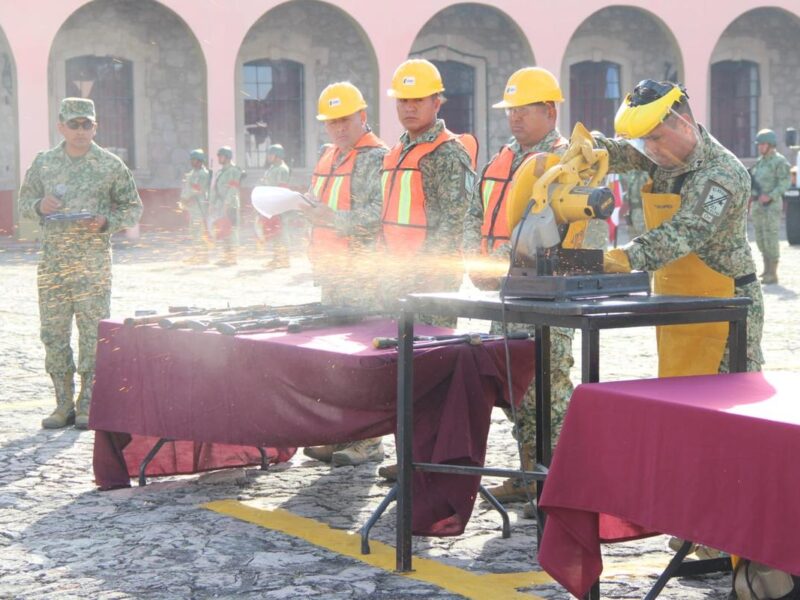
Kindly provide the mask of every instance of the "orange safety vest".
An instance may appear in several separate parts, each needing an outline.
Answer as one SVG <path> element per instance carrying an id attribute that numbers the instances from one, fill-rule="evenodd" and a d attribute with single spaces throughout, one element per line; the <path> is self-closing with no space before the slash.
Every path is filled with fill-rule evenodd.
<path id="1" fill-rule="evenodd" d="M 351 210 L 351 177 L 358 154 L 368 149 L 381 147 L 386 149 L 386 144 L 372 132 L 367 132 L 358 141 L 339 165 L 335 166 L 341 154 L 340 150 L 334 145 L 329 146 L 320 158 L 312 175 L 311 190 L 315 197 L 335 211 L 343 212 Z M 334 251 L 347 249 L 350 241 L 345 237 L 339 236 L 333 228 L 328 226 L 314 226 L 312 232 L 311 243 L 315 253 L 325 250 Z"/>
<path id="2" fill-rule="evenodd" d="M 402 143 L 396 144 L 384 158 L 382 175 L 383 207 L 382 223 L 383 227 L 383 238 L 387 251 L 396 254 L 412 254 L 418 252 L 424 244 L 428 230 L 422 174 L 419 161 L 443 144 L 451 142 L 460 143 L 469 154 L 473 170 L 477 162 L 478 143 L 475 137 L 470 134 L 454 134 L 445 128 L 433 141 L 415 144 L 404 154 Z"/>
<path id="3" fill-rule="evenodd" d="M 486 254 L 510 239 L 510 234 L 507 220 L 504 213 L 506 196 L 516 168 L 512 169 L 515 153 L 507 146 L 503 146 L 500 151 L 485 168 L 481 176 L 480 185 L 480 190 L 483 207 L 483 222 L 481 228 L 482 241 L 481 246 L 482 253 Z M 521 166 L 522 160 L 517 167 Z"/>

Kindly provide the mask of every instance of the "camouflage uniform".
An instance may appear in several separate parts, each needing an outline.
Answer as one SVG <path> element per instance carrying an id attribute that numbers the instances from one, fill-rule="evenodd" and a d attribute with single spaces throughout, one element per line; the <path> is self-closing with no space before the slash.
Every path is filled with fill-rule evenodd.
<path id="1" fill-rule="evenodd" d="M 282 159 L 280 164 L 271 164 L 259 181 L 259 185 L 288 187 L 290 179 L 290 170 L 287 164 Z M 283 226 L 281 226 L 278 234 L 269 239 L 267 243 L 272 247 L 272 250 L 275 255 L 288 256 L 287 232 Z M 271 219 L 274 219 L 282 225 L 284 224 L 281 216 L 276 216 Z M 259 226 L 264 217 L 259 217 L 256 222 Z"/>
<path id="2" fill-rule="evenodd" d="M 102 232 L 90 232 L 76 222 L 51 222 L 42 220 L 42 255 L 38 268 L 38 281 L 41 339 L 45 347 L 45 367 L 56 385 L 57 397 L 66 394 L 63 400 L 71 406 L 74 373 L 76 368 L 70 343 L 73 314 L 79 331 L 79 354 L 77 370 L 81 376 L 82 386 L 79 402 L 79 413 L 88 411 L 94 372 L 98 322 L 109 316 L 111 285 L 111 234 L 124 228 L 134 226 L 142 214 L 142 205 L 132 175 L 121 159 L 93 143 L 85 155 L 76 159 L 67 155 L 64 142 L 52 149 L 38 154 L 26 175 L 19 194 L 20 214 L 32 218 L 42 217 L 38 212 L 40 201 L 48 194 L 60 197 L 63 206 L 60 212 L 67 213 L 85 211 L 107 218 L 107 224 Z"/>
<path id="3" fill-rule="evenodd" d="M 779 234 L 783 196 L 790 186 L 790 166 L 786 158 L 776 150 L 772 150 L 759 158 L 751 170 L 752 175 L 755 182 L 751 193 L 755 196 L 762 194 L 769 196 L 770 202 L 765 205 L 754 198 L 751 205 L 751 213 L 754 227 L 757 246 L 762 255 L 766 259 L 779 260 Z"/>
<path id="4" fill-rule="evenodd" d="M 230 161 L 218 171 L 211 188 L 209 204 L 210 214 L 213 218 L 226 216 L 230 219 L 233 229 L 232 234 L 223 240 L 223 245 L 226 251 L 230 251 L 233 245 L 238 244 L 238 234 L 240 203 L 240 182 L 243 176 L 243 170 Z"/>
<path id="5" fill-rule="evenodd" d="M 637 170 L 628 172 L 621 175 L 624 188 L 624 196 L 623 200 L 627 207 L 627 220 L 629 235 L 630 239 L 642 234 L 645 230 L 644 217 L 642 203 L 642 188 L 650 178 L 646 171 Z"/>
<path id="6" fill-rule="evenodd" d="M 574 330 L 568 328 L 552 327 L 551 332 L 551 416 L 552 438 L 556 440 L 561 428 L 569 399 L 574 388 L 570 378 L 570 370 L 574 363 L 572 352 L 572 344 L 574 337 Z M 535 447 L 536 416 L 535 405 L 535 380 L 528 389 L 517 412 L 517 422 L 514 428 L 515 437 L 525 445 Z M 562 155 L 568 147 L 568 141 L 555 128 L 530 150 L 524 152 L 516 140 L 512 139 L 507 145 L 516 153 L 511 165 L 514 170 L 531 153 L 546 152 Z M 478 185 L 465 221 L 464 240 L 465 252 L 479 252 L 481 241 L 481 226 L 483 219 L 483 205 Z M 505 243 L 492 251 L 492 255 L 510 259 L 510 243 Z M 526 324 L 510 324 L 508 330 L 535 333 L 535 326 Z M 594 232 L 605 230 L 607 235 L 607 225 L 604 221 L 594 220 L 589 223 Z M 490 332 L 498 334 L 502 332 L 502 323 L 493 321 Z M 510 418 L 510 411 L 506 411 Z"/>
<path id="7" fill-rule="evenodd" d="M 440 145 L 420 161 L 425 201 L 425 209 L 428 228 L 422 252 L 426 254 L 454 259 L 454 265 L 458 260 L 462 240 L 466 207 L 470 204 L 475 178 L 470 158 L 465 148 L 459 143 L 449 142 Z M 390 279 L 383 278 L 381 289 L 384 306 L 395 307 L 397 299 L 409 293 L 457 291 L 460 287 L 464 271 L 449 264 L 439 265 L 432 261 L 419 260 L 407 265 L 411 272 L 398 273 L 400 264 L 385 272 Z M 406 131 L 399 138 L 404 154 L 417 144 L 434 141 L 445 128 L 444 120 L 438 119 L 432 127 L 413 141 Z M 445 327 L 455 327 L 456 322 L 454 318 L 431 315 L 420 315 L 420 321 Z"/>
<path id="8" fill-rule="evenodd" d="M 699 125 L 701 141 L 686 160 L 686 166 L 668 171 L 658 167 L 625 141 L 599 137 L 595 140 L 610 153 L 610 169 L 615 172 L 623 172 L 635 169 L 647 171 L 653 178 L 653 193 L 671 193 L 682 178 L 680 209 L 671 219 L 643 234 L 624 247 L 632 269 L 654 271 L 675 260 L 693 252 L 711 268 L 724 275 L 735 279 L 754 273 L 755 267 L 746 235 L 746 213 L 751 179 L 741 162 Z M 761 343 L 764 314 L 763 298 L 758 281 L 735 287 L 735 297 L 747 296 L 753 300 L 748 310 L 747 333 L 747 370 L 759 371 L 763 362 Z M 712 205 L 709 200 L 712 186 L 723 189 L 729 194 Z M 721 373 L 728 370 L 727 349 L 720 367 Z"/>
<path id="9" fill-rule="evenodd" d="M 342 270 L 336 273 L 315 273 L 315 280 L 320 284 L 322 303 L 339 304 L 374 309 L 381 303 L 380 296 L 374 273 L 370 273 L 367 267 L 376 248 L 376 242 L 380 236 L 382 199 L 381 178 L 383 159 L 388 150 L 379 146 L 358 151 L 350 180 L 351 202 L 350 211 L 337 211 L 334 217 L 333 227 L 340 236 L 349 238 L 350 244 L 346 265 L 347 273 Z M 333 165 L 334 170 L 347 158 L 347 153 L 341 153 L 338 162 Z"/>
<path id="10" fill-rule="evenodd" d="M 208 169 L 203 165 L 198 169 L 193 169 L 185 174 L 182 183 L 180 204 L 189 212 L 190 221 L 189 226 L 192 239 L 197 246 L 203 244 L 203 236 L 206 230 L 209 205 L 208 195 L 211 175 Z"/>

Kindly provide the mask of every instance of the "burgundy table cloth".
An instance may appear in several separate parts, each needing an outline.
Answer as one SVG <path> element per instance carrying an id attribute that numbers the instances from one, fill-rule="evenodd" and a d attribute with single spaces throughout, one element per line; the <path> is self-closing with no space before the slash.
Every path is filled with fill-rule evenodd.
<path id="1" fill-rule="evenodd" d="M 538 558 L 540 565 L 575 596 L 582 597 L 602 573 L 601 543 L 640 538 L 662 531 L 800 575 L 800 455 L 800 373 L 777 372 L 773 373 L 747 373 L 586 384 L 579 386 L 573 394 L 541 500 L 547 519 Z"/>
<path id="2" fill-rule="evenodd" d="M 397 351 L 373 349 L 374 336 L 396 337 L 397 323 L 389 320 L 368 320 L 358 324 L 296 333 L 266 332 L 235 336 L 147 326 L 129 327 L 111 319 L 100 323 L 90 427 L 96 430 L 94 453 L 95 481 L 101 489 L 128 486 L 145 454 L 159 438 L 183 441 L 166 444 L 148 467 L 146 475 L 184 473 L 260 462 L 257 446 L 267 448 L 271 461 L 288 460 L 299 446 L 337 443 L 394 433 L 396 421 Z M 477 346 L 462 344 L 414 350 L 415 440 L 415 461 L 483 466 L 492 407 L 505 401 L 507 389 L 503 342 L 490 342 Z M 480 478 L 446 474 L 414 473 L 414 533 L 424 535 L 458 535 L 464 530 L 473 507 Z M 529 341 L 510 341 L 515 398 L 521 398 L 534 373 L 534 344 Z M 419 324 L 415 329 L 417 336 L 450 331 Z"/>

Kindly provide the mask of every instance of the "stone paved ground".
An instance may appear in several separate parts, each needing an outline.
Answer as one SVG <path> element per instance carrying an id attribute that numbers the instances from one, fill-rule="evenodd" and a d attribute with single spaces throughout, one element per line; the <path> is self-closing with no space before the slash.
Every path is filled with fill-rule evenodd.
<path id="1" fill-rule="evenodd" d="M 451 598 L 460 597 L 431 584 L 415 581 L 318 547 L 300 539 L 206 510 L 199 505 L 213 500 L 240 499 L 262 508 L 280 507 L 348 531 L 356 530 L 389 489 L 375 477 L 375 465 L 332 469 L 299 455 L 266 473 L 253 469 L 233 469 L 205 475 L 163 478 L 146 486 L 100 493 L 94 488 L 91 467 L 93 432 L 41 430 L 38 422 L 51 409 L 51 388 L 43 370 L 43 351 L 39 342 L 35 282 L 35 250 L 8 242 L 0 248 L 0 450 L 0 598 L 146 598 Z M 182 242 L 145 237 L 139 246 L 116 248 L 112 313 L 116 317 L 131 315 L 136 308 L 163 308 L 169 304 L 232 305 L 312 301 L 318 296 L 309 279 L 307 261 L 295 255 L 292 269 L 269 274 L 262 271 L 263 256 L 243 258 L 237 267 L 184 267 L 179 260 L 186 249 Z M 415 539 L 415 553 L 476 573 L 508 573 L 536 570 L 534 523 L 521 518 L 521 505 L 511 505 L 513 535 L 508 541 L 500 538 L 499 519 L 479 503 L 465 534 L 459 538 Z M 800 249 L 782 242 L 781 285 L 765 288 L 767 312 L 764 347 L 769 369 L 797 369 L 800 338 L 798 330 Z M 641 598 L 668 557 L 663 536 L 639 542 L 605 547 L 607 570 L 602 589 L 605 597 Z M 601 340 L 603 355 L 601 379 L 633 378 L 653 375 L 655 366 L 652 330 L 605 331 Z M 662 597 L 670 599 L 725 598 L 728 579 L 722 575 L 671 582 Z M 515 449 L 501 411 L 494 414 L 489 461 L 497 465 L 515 465 Z M 393 507 L 373 531 L 373 538 L 394 545 Z M 530 587 L 531 597 L 568 598 L 568 593 L 553 583 Z M 394 457 L 393 440 L 386 438 L 387 461 Z M 579 381 L 578 363 L 573 378 Z"/>

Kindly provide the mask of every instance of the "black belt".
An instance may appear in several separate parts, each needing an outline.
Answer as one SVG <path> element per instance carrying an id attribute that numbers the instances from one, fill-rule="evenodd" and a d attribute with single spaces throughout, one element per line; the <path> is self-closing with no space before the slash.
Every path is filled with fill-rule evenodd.
<path id="1" fill-rule="evenodd" d="M 754 272 L 749 274 L 738 277 L 734 279 L 734 283 L 735 287 L 743 287 L 749 284 L 757 281 L 757 277 Z"/>

